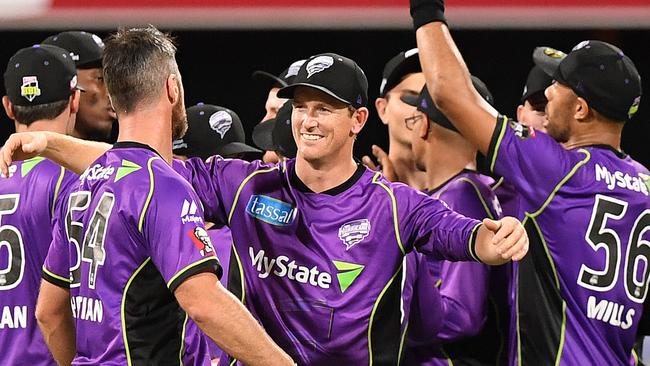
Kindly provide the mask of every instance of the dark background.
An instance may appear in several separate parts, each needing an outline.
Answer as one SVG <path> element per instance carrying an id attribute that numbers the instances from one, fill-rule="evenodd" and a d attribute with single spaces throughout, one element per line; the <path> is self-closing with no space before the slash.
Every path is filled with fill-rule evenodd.
<path id="1" fill-rule="evenodd" d="M 371 116 L 356 145 L 355 152 L 358 157 L 369 153 L 372 143 L 387 148 L 387 131 L 376 115 L 374 107 L 384 64 L 397 53 L 416 46 L 413 31 L 398 30 L 320 31 L 259 30 L 251 31 L 172 31 L 179 44 L 178 61 L 183 77 L 187 106 L 203 102 L 229 107 L 239 114 L 249 137 L 253 126 L 262 118 L 267 90 L 249 78 L 252 71 L 259 69 L 278 74 L 292 62 L 320 52 L 335 52 L 354 59 L 365 71 L 370 83 Z M 650 43 L 650 31 L 644 30 L 607 31 L 589 30 L 473 30 L 454 31 L 453 35 L 472 73 L 478 76 L 488 85 L 495 97 L 498 110 L 502 113 L 514 117 L 526 76 L 532 64 L 531 53 L 535 46 L 545 45 L 568 51 L 577 43 L 586 39 L 601 39 L 619 46 L 635 63 L 650 89 L 650 52 L 646 49 Z M 627 153 L 646 166 L 650 166 L 650 120 L 650 97 L 642 97 L 641 106 L 634 120 L 625 127 L 622 146 Z M 40 41 L 61 30 L 45 31 L 1 31 L 0 59 L 3 71 L 10 56 L 19 49 Z M 0 141 L 4 141 L 13 128 L 13 123 L 1 112 L 0 123 Z M 107 36 L 110 30 L 96 33 L 102 37 Z"/>

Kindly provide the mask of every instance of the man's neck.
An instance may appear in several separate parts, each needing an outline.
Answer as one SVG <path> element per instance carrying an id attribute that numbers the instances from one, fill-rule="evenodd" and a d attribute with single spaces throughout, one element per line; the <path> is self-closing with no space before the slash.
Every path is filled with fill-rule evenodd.
<path id="1" fill-rule="evenodd" d="M 425 162 L 426 174 L 426 182 L 425 186 L 427 190 L 433 190 L 438 188 L 443 184 L 456 175 L 464 169 L 476 170 L 476 150 L 460 151 L 451 147 L 432 150 L 430 146 L 426 152 L 428 158 Z"/>
<path id="2" fill-rule="evenodd" d="M 610 146 L 619 151 L 621 150 L 621 136 L 623 127 L 623 123 L 613 122 L 593 122 L 586 125 L 580 126 L 580 131 L 572 136 L 563 146 L 567 149 L 572 149 L 584 146 L 595 145 L 605 145 Z"/>
<path id="3" fill-rule="evenodd" d="M 410 146 L 404 146 L 396 142 L 391 142 L 388 155 L 399 181 L 417 190 L 421 190 L 424 188 L 426 179 L 426 173 L 418 170 L 416 167 L 412 152 Z"/>
<path id="4" fill-rule="evenodd" d="M 309 162 L 299 156 L 296 160 L 295 168 L 297 177 L 312 191 L 318 193 L 323 192 L 336 187 L 342 184 L 352 177 L 357 169 L 357 165 L 352 158 L 345 162 L 337 164 L 319 164 Z"/>
<path id="5" fill-rule="evenodd" d="M 18 133 L 22 132 L 26 132 L 49 131 L 54 132 L 62 134 L 66 134 L 66 129 L 68 122 L 69 116 L 60 116 L 52 120 L 39 120 L 35 121 L 28 125 L 22 124 L 15 121 L 15 128 Z"/>
<path id="6" fill-rule="evenodd" d="M 145 144 L 157 151 L 166 162 L 171 165 L 172 155 L 171 117 L 154 111 L 140 111 L 131 114 L 120 116 L 119 123 L 119 134 L 117 140 L 118 142 L 127 141 L 131 141 Z"/>

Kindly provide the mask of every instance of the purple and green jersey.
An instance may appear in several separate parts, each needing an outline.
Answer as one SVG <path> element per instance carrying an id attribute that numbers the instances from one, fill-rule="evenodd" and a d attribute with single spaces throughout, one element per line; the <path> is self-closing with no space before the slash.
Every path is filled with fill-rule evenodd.
<path id="1" fill-rule="evenodd" d="M 529 254 L 520 262 L 516 279 L 516 306 L 513 310 L 513 325 L 516 329 L 511 360 L 512 364 L 617 365 L 634 363 L 632 349 L 647 293 L 650 270 L 650 184 L 648 171 L 628 156 L 608 146 L 594 145 L 567 150 L 549 136 L 499 116 L 488 154 L 491 169 L 515 187 L 520 194 L 520 205 L 526 217 L 524 223 L 530 242 Z"/>
<path id="2" fill-rule="evenodd" d="M 208 346 L 204 336 L 180 307 L 174 296 L 175 289 L 186 279 L 200 272 L 220 273 L 220 266 L 204 226 L 202 205 L 190 185 L 171 169 L 157 153 L 146 145 L 130 142 L 116 144 L 89 167 L 80 178 L 78 189 L 69 193 L 65 220 L 56 232 L 43 269 L 43 277 L 54 284 L 70 288 L 72 309 L 75 320 L 77 349 L 73 365 L 144 365 L 158 364 L 210 365 Z"/>
<path id="3" fill-rule="evenodd" d="M 451 262 L 429 258 L 428 262 L 430 271 L 440 290 L 443 309 L 443 327 L 428 343 L 407 347 L 406 365 L 489 365 L 504 364 L 505 333 L 507 329 L 499 322 L 507 315 L 503 313 L 507 306 L 507 294 L 506 283 L 491 283 L 502 279 L 496 274 L 502 270 L 500 266 L 492 269 L 485 265 L 478 263 Z M 433 197 L 445 202 L 451 209 L 466 216 L 478 219 L 488 218 L 499 219 L 501 210 L 498 200 L 491 190 L 490 185 L 494 183 L 493 179 L 470 170 L 463 170 L 429 194 Z"/>
<path id="4" fill-rule="evenodd" d="M 390 183 L 379 174 L 360 166 L 350 179 L 339 186 L 320 193 L 314 193 L 296 176 L 294 159 L 274 166 L 213 157 L 208 163 L 195 159 L 186 160 L 188 178 L 204 204 L 207 221 L 228 224 L 232 231 L 233 251 L 229 274 L 229 289 L 242 301 L 275 341 L 301 365 L 396 365 L 402 351 L 405 323 L 402 318 L 405 307 L 402 295 L 403 257 L 414 248 L 427 255 L 454 260 L 471 260 L 475 258 L 474 245 L 476 231 L 480 223 L 451 211 L 440 202 L 401 184 Z M 229 364 L 225 357 L 221 364 Z"/>
<path id="5" fill-rule="evenodd" d="M 42 158 L 36 158 L 18 162 L 9 167 L 9 176 L 0 180 L 0 312 L 0 365 L 56 365 L 38 328 L 35 317 L 35 310 L 40 284 L 40 272 L 52 239 L 53 228 L 58 218 L 55 214 L 60 203 L 59 194 L 69 184 L 75 180 L 75 175 L 50 161 Z"/>

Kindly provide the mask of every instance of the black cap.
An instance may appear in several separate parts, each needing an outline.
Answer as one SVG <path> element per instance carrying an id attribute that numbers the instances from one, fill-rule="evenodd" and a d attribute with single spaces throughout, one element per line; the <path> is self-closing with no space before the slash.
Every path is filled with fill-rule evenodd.
<path id="1" fill-rule="evenodd" d="M 258 70 L 253 72 L 251 76 L 253 79 L 262 81 L 269 82 L 274 86 L 280 87 L 284 87 L 291 84 L 305 60 L 299 60 L 294 62 L 278 76 L 272 74 L 265 71 Z"/>
<path id="2" fill-rule="evenodd" d="M 187 109 L 188 129 L 185 135 L 181 139 L 173 141 L 173 150 L 175 154 L 205 159 L 213 155 L 220 155 L 226 157 L 242 153 L 261 153 L 261 151 L 246 144 L 243 126 L 237 114 L 231 110 L 223 107 L 200 103 Z"/>
<path id="3" fill-rule="evenodd" d="M 543 92 L 552 84 L 553 79 L 538 66 L 536 64 L 530 71 L 528 75 L 521 99 L 522 103 L 532 96 L 538 93 Z"/>
<path id="4" fill-rule="evenodd" d="M 383 78 L 380 86 L 379 97 L 384 97 L 387 93 L 401 82 L 406 75 L 413 73 L 417 73 L 422 71 L 418 55 L 418 48 L 414 48 L 407 51 L 401 52 L 390 60 L 388 62 L 385 66 L 383 72 Z"/>
<path id="5" fill-rule="evenodd" d="M 77 78 L 75 66 L 67 51 L 59 47 L 47 45 L 35 45 L 20 50 L 10 58 L 4 76 L 4 82 L 6 93 L 13 104 L 20 106 L 29 106 L 40 105 L 68 99 L 77 87 Z"/>
<path id="6" fill-rule="evenodd" d="M 307 86 L 321 91 L 355 108 L 364 107 L 368 105 L 368 81 L 362 69 L 351 59 L 332 53 L 324 53 L 310 57 L 300 68 L 292 84 L 283 88 L 278 91 L 278 97 L 292 99 L 295 89 L 299 86 Z"/>
<path id="7" fill-rule="evenodd" d="M 75 63 L 77 68 L 82 69 L 102 67 L 102 55 L 104 44 L 101 38 L 94 34 L 81 31 L 67 31 L 48 37 L 41 44 L 48 44 L 57 46 L 67 50 L 70 54 Z"/>
<path id="8" fill-rule="evenodd" d="M 426 114 L 430 122 L 435 123 L 450 130 L 458 132 L 458 131 L 445 115 L 436 107 L 425 84 L 419 95 L 409 95 L 409 94 L 401 96 L 402 101 L 409 105 L 417 107 L 418 110 Z M 492 95 L 485 84 L 478 78 L 474 76 L 471 76 L 472 83 L 477 91 L 490 105 L 494 105 L 494 100 Z"/>
<path id="9" fill-rule="evenodd" d="M 278 111 L 276 117 L 262 122 L 255 126 L 252 136 L 254 143 L 260 148 L 267 151 L 274 151 L 278 152 L 283 156 L 289 158 L 294 158 L 297 153 L 297 147 L 292 132 L 291 117 L 293 108 L 291 101 L 287 101 Z"/>
<path id="10" fill-rule="evenodd" d="M 602 41 L 588 40 L 577 44 L 568 55 L 549 47 L 537 47 L 533 53 L 533 60 L 540 68 L 558 82 L 569 87 L 579 96 L 585 99 L 590 106 L 605 116 L 620 121 L 625 121 L 631 119 L 638 109 L 642 92 L 640 76 L 634 64 L 619 48 Z"/>

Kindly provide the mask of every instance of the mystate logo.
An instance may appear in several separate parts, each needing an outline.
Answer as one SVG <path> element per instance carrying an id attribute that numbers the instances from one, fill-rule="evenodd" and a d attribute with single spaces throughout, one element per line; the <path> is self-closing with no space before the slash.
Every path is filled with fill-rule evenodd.
<path id="1" fill-rule="evenodd" d="M 286 226 L 291 224 L 295 218 L 297 209 L 288 203 L 279 200 L 265 195 L 252 195 L 249 200 L 246 207 L 246 212 L 255 218 L 266 223 L 278 226 Z"/>

